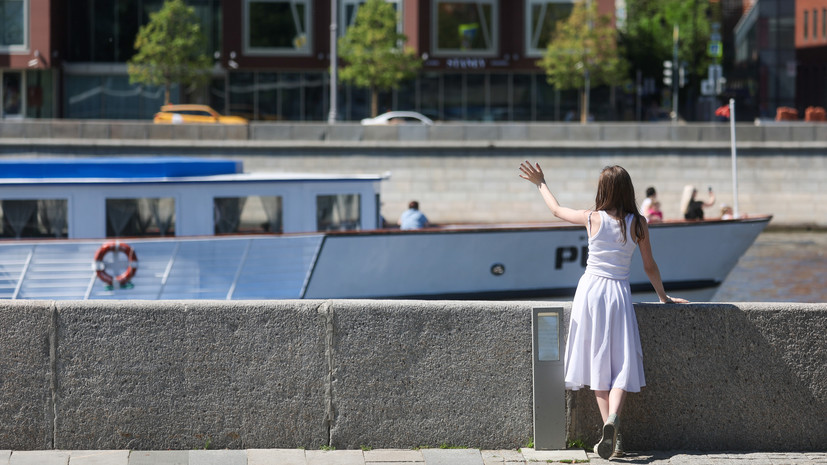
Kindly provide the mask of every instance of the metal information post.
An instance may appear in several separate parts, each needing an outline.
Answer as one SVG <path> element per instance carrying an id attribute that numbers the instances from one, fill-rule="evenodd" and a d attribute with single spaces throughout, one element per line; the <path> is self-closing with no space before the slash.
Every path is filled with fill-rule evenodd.
<path id="1" fill-rule="evenodd" d="M 532 312 L 533 381 L 534 415 L 534 440 L 535 450 L 561 450 L 566 448 L 565 440 L 566 432 L 564 364 L 563 351 L 561 344 L 561 324 L 563 317 L 563 307 L 545 307 L 543 308 L 534 308 Z"/>

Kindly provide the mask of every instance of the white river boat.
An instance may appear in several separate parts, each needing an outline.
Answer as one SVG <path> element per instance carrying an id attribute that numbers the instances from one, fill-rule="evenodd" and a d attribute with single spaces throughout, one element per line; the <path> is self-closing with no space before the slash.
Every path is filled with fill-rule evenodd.
<path id="1" fill-rule="evenodd" d="M 278 173 L 244 173 L 240 161 L 167 157 L 159 158 L 28 159 L 0 161 L 0 299 L 332 299 L 355 298 L 430 299 L 570 299 L 586 265 L 587 239 L 584 228 L 552 224 L 488 225 L 451 225 L 412 231 L 381 228 L 379 185 L 387 175 L 342 175 Z M 768 215 L 740 219 L 693 222 L 676 221 L 650 225 L 651 241 L 667 292 L 694 300 L 708 300 L 771 219 Z M 630 282 L 637 301 L 653 296 L 639 256 L 634 259 Z"/>

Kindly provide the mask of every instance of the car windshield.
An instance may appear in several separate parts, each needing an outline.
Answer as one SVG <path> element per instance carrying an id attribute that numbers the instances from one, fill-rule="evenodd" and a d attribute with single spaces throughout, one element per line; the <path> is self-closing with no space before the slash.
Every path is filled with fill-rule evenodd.
<path id="1" fill-rule="evenodd" d="M 212 116 L 209 112 L 201 110 L 172 110 L 171 113 L 179 114 L 183 115 L 204 116 L 210 117 Z"/>

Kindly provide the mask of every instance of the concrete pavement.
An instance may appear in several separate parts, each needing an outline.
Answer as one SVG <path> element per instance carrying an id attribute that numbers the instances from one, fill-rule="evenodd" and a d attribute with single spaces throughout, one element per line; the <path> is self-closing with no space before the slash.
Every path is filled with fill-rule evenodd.
<path id="1" fill-rule="evenodd" d="M 603 464 L 614 463 L 676 465 L 816 465 L 827 464 L 827 452 L 723 452 L 663 451 L 632 453 L 620 458 L 605 461 L 595 454 L 577 450 L 555 451 L 536 451 L 532 449 L 507 450 L 451 449 L 430 449 L 408 450 L 397 449 L 359 450 L 337 450 L 333 451 L 292 449 L 249 449 L 241 450 L 138 451 L 118 450 L 84 451 L 0 451 L 0 465 L 420 465 L 527 465 L 533 463 L 582 463 Z"/>

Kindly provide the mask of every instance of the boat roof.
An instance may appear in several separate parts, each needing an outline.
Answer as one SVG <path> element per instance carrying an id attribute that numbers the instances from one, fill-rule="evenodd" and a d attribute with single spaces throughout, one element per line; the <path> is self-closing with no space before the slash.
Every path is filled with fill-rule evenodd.
<path id="1" fill-rule="evenodd" d="M 211 159 L 184 157 L 121 157 L 0 159 L 0 185 L 54 184 L 175 183 L 236 182 L 319 181 L 375 181 L 386 179 L 389 175 L 360 174 L 288 173 L 284 172 L 260 173 L 244 173 L 242 161 L 227 159 Z"/>
<path id="2" fill-rule="evenodd" d="M 0 160 L 0 178 L 52 179 L 59 178 L 159 178 L 201 176 L 243 173 L 243 165 L 241 161 L 226 159 L 212 159 L 164 156 L 166 157 L 111 157 L 77 158 L 41 158 L 7 159 Z"/>

